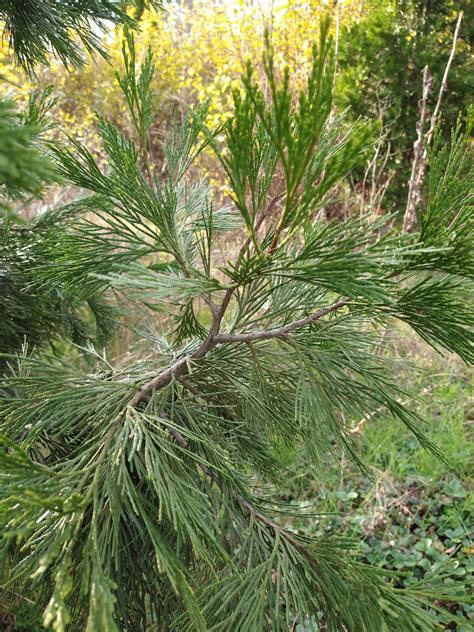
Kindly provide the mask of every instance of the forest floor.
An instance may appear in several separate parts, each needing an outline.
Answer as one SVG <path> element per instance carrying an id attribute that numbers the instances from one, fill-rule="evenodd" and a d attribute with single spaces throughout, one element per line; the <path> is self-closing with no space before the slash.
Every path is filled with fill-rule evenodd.
<path id="1" fill-rule="evenodd" d="M 369 421 L 361 432 L 359 456 L 370 473 L 365 475 L 351 459 L 342 456 L 339 464 L 324 470 L 324 484 L 316 483 L 318 477 L 308 477 L 306 464 L 296 464 L 293 476 L 288 479 L 288 501 L 295 499 L 320 514 L 303 521 L 296 519 L 292 526 L 309 535 L 320 537 L 331 532 L 348 535 L 360 543 L 361 560 L 395 572 L 400 586 L 408 586 L 431 573 L 446 571 L 445 583 L 463 582 L 469 591 L 474 571 L 474 445 L 473 441 L 474 417 L 473 380 L 468 368 L 456 358 L 441 356 L 403 331 L 403 337 L 394 342 L 396 356 L 407 363 L 399 371 L 399 385 L 420 395 L 420 400 L 409 403 L 426 421 L 423 431 L 431 441 L 440 447 L 446 462 L 422 448 L 414 435 L 399 422 L 381 415 Z M 469 604 L 441 604 L 462 621 L 444 624 L 443 628 L 465 632 L 474 630 L 474 607 Z M 307 632 L 325 628 L 308 621 L 306 625 L 298 624 L 294 632 Z"/>

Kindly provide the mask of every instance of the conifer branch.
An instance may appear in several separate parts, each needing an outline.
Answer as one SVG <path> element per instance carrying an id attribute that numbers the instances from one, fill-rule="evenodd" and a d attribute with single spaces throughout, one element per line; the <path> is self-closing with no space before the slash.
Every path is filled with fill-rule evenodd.
<path id="1" fill-rule="evenodd" d="M 132 407 L 139 408 L 147 404 L 155 392 L 169 385 L 173 380 L 181 377 L 189 371 L 189 363 L 195 360 L 203 358 L 212 348 L 219 344 L 249 342 L 279 338 L 283 338 L 293 331 L 311 324 L 323 317 L 347 305 L 351 299 L 342 299 L 313 313 L 305 318 L 299 319 L 281 327 L 261 331 L 230 334 L 220 334 L 219 330 L 223 317 L 231 298 L 231 293 L 228 289 L 218 313 L 215 316 L 209 334 L 195 352 L 179 360 L 162 372 L 135 394 L 130 403 Z"/>
<path id="2" fill-rule="evenodd" d="M 334 303 L 315 312 L 309 316 L 292 322 L 281 327 L 261 331 L 230 334 L 220 334 L 216 337 L 215 342 L 217 344 L 229 343 L 250 342 L 261 340 L 266 340 L 274 338 L 281 338 L 295 330 L 309 325 L 330 313 L 340 309 L 349 303 L 349 299 L 342 299 Z"/>
<path id="3" fill-rule="evenodd" d="M 295 103 L 287 78 L 277 83 L 271 54 L 264 69 L 272 83 L 271 104 L 248 74 L 244 96 L 235 94 L 235 116 L 223 130 L 226 144 L 221 158 L 236 206 L 216 209 L 208 184 L 189 182 L 186 171 L 207 144 L 218 150 L 215 132 L 200 138 L 206 106 L 183 121 L 166 147 L 163 180 L 147 181 L 142 156 L 152 118 L 150 84 L 153 68 L 148 55 L 138 71 L 131 37 L 123 52 L 128 61 L 121 83 L 142 149 L 103 118 L 98 125 L 109 166 L 105 171 L 79 141 L 70 150 L 52 145 L 62 176 L 90 194 L 44 222 L 40 239 L 20 250 L 26 256 L 7 271 L 15 283 L 22 268 L 33 260 L 32 280 L 96 302 L 94 317 L 104 318 L 96 300 L 107 290 L 129 289 L 131 298 L 171 318 L 150 329 L 148 315 L 133 313 L 147 327 L 129 326 L 140 339 L 137 356 L 119 358 L 116 371 L 103 356 L 92 350 L 97 367 L 89 374 L 89 362 L 25 356 L 2 381 L 0 470 L 1 500 L 0 531 L 7 534 L 0 561 L 25 592 L 43 582 L 36 607 L 44 610 L 46 624 L 56 629 L 65 621 L 94 630 L 145 629 L 153 619 L 161 629 L 285 630 L 321 612 L 329 629 L 367 630 L 400 629 L 412 632 L 433 629 L 431 614 L 422 608 L 434 593 L 395 590 L 375 568 L 365 568 L 350 558 L 351 540 L 300 536 L 279 520 L 278 506 L 266 503 L 268 489 L 277 491 L 288 465 L 278 446 L 306 447 L 315 461 L 336 446 L 354 455 L 348 436 L 359 434 L 372 415 L 383 409 L 410 429 L 424 446 L 440 456 L 439 450 L 419 431 L 419 417 L 404 405 L 405 394 L 389 375 L 389 362 L 373 351 L 379 335 L 366 325 L 387 316 L 406 322 L 430 344 L 456 352 L 467 361 L 473 360 L 472 312 L 466 298 L 472 266 L 472 221 L 467 138 L 458 122 L 449 149 L 440 148 L 436 136 L 429 156 L 428 199 L 420 235 L 381 234 L 382 220 L 368 226 L 364 216 L 326 224 L 313 215 L 357 163 L 367 142 L 357 127 L 346 134 L 342 116 L 331 116 L 333 69 L 326 24 L 306 92 Z M 231 231 L 241 231 L 243 223 L 247 229 L 236 258 L 221 268 L 213 257 L 215 241 Z M 179 351 L 172 360 L 162 360 L 159 368 L 139 352 L 150 343 L 162 355 L 164 347 Z M 206 328 L 194 310 L 194 301 L 207 304 L 212 321 Z M 250 480 L 267 482 L 276 488 L 251 489 Z M 117 294 L 118 307 L 128 307 L 128 295 Z M 290 505 L 280 504 L 281 514 L 292 515 Z M 350 431 L 354 414 L 365 418 Z M 38 321 L 41 315 L 35 302 L 30 311 Z M 285 172 L 286 187 L 280 186 L 280 168 Z"/>
<path id="4" fill-rule="evenodd" d="M 230 494 L 242 508 L 245 513 L 251 516 L 256 520 L 274 531 L 279 533 L 294 544 L 298 543 L 293 534 L 255 508 L 244 496 L 233 490 Z M 212 471 L 209 467 L 202 463 L 198 462 L 197 465 L 204 475 L 208 477 L 223 491 L 225 487 L 224 483 L 215 472 Z M 189 450 L 189 444 L 180 432 L 171 426 L 166 426 L 170 435 L 180 447 Z"/>

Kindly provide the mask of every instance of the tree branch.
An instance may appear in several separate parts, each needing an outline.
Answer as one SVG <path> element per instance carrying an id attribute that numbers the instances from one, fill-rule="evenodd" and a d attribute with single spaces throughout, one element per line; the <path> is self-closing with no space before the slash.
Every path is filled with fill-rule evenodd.
<path id="1" fill-rule="evenodd" d="M 130 402 L 131 406 L 137 408 L 147 404 L 155 392 L 169 385 L 173 379 L 179 378 L 188 373 L 190 362 L 202 358 L 214 347 L 219 344 L 248 342 L 286 337 L 288 333 L 311 324 L 330 313 L 339 310 L 350 302 L 349 298 L 342 299 L 330 305 L 315 312 L 311 315 L 278 328 L 260 331 L 231 334 L 219 334 L 219 329 L 226 309 L 232 295 L 227 291 L 218 313 L 215 316 L 208 336 L 196 350 L 188 356 L 182 358 L 166 369 L 136 393 Z"/>
<path id="2" fill-rule="evenodd" d="M 431 143 L 441 105 L 443 95 L 446 90 L 449 71 L 454 58 L 459 31 L 463 16 L 462 10 L 458 16 L 453 39 L 451 51 L 444 72 L 435 108 L 430 118 L 430 127 L 425 135 L 424 130 L 428 110 L 427 101 L 432 87 L 433 79 L 429 73 L 428 66 L 423 69 L 423 87 L 422 98 L 420 102 L 420 119 L 417 124 L 417 138 L 414 144 L 414 155 L 409 187 L 406 211 L 404 216 L 403 227 L 404 232 L 409 232 L 415 228 L 418 219 L 416 209 L 421 197 L 421 191 L 427 160 L 427 149 Z"/>
<path id="3" fill-rule="evenodd" d="M 463 16 L 463 11 L 461 11 L 458 16 L 452 43 L 452 47 L 444 73 L 441 84 L 436 105 L 430 120 L 430 127 L 427 133 L 425 147 L 429 146 L 431 142 L 440 108 L 443 95 L 447 88 L 447 80 L 450 68 L 454 58 L 458 36 Z"/>
<path id="4" fill-rule="evenodd" d="M 348 304 L 351 299 L 341 299 L 341 300 L 317 311 L 309 316 L 292 322 L 281 327 L 268 330 L 230 334 L 218 334 L 215 339 L 215 344 L 246 342 L 284 337 L 289 333 L 297 329 L 308 325 L 318 320 L 328 314 L 342 308 Z"/>
<path id="5" fill-rule="evenodd" d="M 416 225 L 418 218 L 416 208 L 420 200 L 421 192 L 421 183 L 424 171 L 424 142 L 423 144 L 425 123 L 428 111 L 428 98 L 431 91 L 433 79 L 430 74 L 428 66 L 425 66 L 423 71 L 422 98 L 420 102 L 420 118 L 416 125 L 417 131 L 417 138 L 414 144 L 414 153 L 411 173 L 409 185 L 407 204 L 404 216 L 403 227 L 403 232 L 411 232 Z"/>
<path id="6" fill-rule="evenodd" d="M 298 545 L 298 543 L 293 533 L 287 530 L 258 510 L 243 496 L 234 490 L 231 490 L 231 496 L 241 507 L 244 512 L 252 517 L 259 522 L 270 528 L 275 532 L 280 533 L 293 543 Z M 222 491 L 225 487 L 224 482 L 205 464 L 197 462 L 197 467 L 202 471 L 204 475 L 210 478 Z M 187 441 L 180 432 L 171 426 L 167 426 L 167 430 L 171 436 L 180 447 L 189 450 L 189 445 Z"/>

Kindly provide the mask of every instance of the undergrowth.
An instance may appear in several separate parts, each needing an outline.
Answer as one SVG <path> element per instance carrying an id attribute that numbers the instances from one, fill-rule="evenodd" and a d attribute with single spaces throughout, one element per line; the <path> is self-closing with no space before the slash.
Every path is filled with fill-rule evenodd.
<path id="1" fill-rule="evenodd" d="M 473 472 L 474 450 L 472 440 L 474 417 L 473 382 L 468 369 L 454 358 L 438 356 L 411 337 L 402 343 L 393 342 L 404 364 L 399 369 L 400 385 L 408 387 L 421 395 L 415 409 L 428 422 L 425 430 L 429 438 L 441 448 L 446 462 L 421 448 L 415 437 L 382 415 L 368 421 L 358 439 L 361 459 L 368 469 L 368 473 L 362 472 L 354 462 L 341 455 L 340 464 L 325 469 L 324 483 L 318 483 L 318 472 L 308 476 L 308 460 L 289 466 L 287 501 L 291 503 L 294 498 L 315 512 L 314 519 L 302 522 L 295 520 L 292 528 L 304 530 L 308 535 L 320 537 L 333 531 L 343 532 L 359 541 L 363 561 L 395 573 L 400 587 L 405 587 L 443 568 L 449 569 L 445 583 L 462 582 L 469 587 L 474 571 L 474 485 Z M 474 606 L 466 604 L 443 604 L 453 616 L 451 621 L 439 614 L 444 629 L 468 632 L 474 627 Z M 295 632 L 311 632 L 325 629 L 322 619 L 318 622 L 314 619 L 295 627 Z"/>

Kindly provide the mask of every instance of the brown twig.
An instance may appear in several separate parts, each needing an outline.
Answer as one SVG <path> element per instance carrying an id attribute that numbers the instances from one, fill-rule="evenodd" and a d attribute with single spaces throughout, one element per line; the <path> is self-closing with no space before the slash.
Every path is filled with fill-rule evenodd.
<path id="1" fill-rule="evenodd" d="M 420 201 L 421 195 L 421 190 L 427 163 L 427 149 L 431 143 L 440 110 L 443 95 L 446 90 L 449 71 L 455 54 L 457 41 L 464 12 L 460 12 L 457 20 L 450 54 L 444 72 L 436 104 L 430 119 L 430 126 L 426 134 L 424 134 L 425 121 L 427 117 L 427 101 L 432 88 L 433 80 L 426 65 L 423 71 L 423 87 L 422 98 L 420 102 L 420 119 L 417 124 L 417 138 L 414 144 L 414 155 L 410 180 L 406 211 L 404 217 L 403 228 L 404 232 L 409 232 L 415 228 L 417 220 L 416 208 Z"/>
<path id="2" fill-rule="evenodd" d="M 403 228 L 403 232 L 410 232 L 417 225 L 417 216 L 416 209 L 421 197 L 421 186 L 424 170 L 423 166 L 424 146 L 424 129 L 428 111 L 428 98 L 432 88 L 433 79 L 430 73 L 428 66 L 425 66 L 423 72 L 423 82 L 422 97 L 420 101 L 420 118 L 417 124 L 417 137 L 414 146 L 414 154 L 408 192 L 407 204 L 404 217 Z"/>
<path id="3" fill-rule="evenodd" d="M 215 341 L 216 344 L 228 343 L 249 342 L 285 337 L 291 332 L 297 329 L 308 325 L 318 320 L 324 316 L 345 306 L 349 303 L 349 299 L 342 299 L 334 303 L 315 312 L 309 316 L 292 322 L 281 327 L 267 330 L 252 332 L 247 332 L 232 334 L 220 334 L 216 336 Z"/>
<path id="4" fill-rule="evenodd" d="M 190 364 L 194 361 L 202 358 L 213 348 L 219 344 L 249 342 L 286 337 L 288 333 L 313 323 L 328 314 L 340 309 L 349 303 L 351 299 L 343 299 L 317 311 L 311 315 L 278 328 L 260 331 L 231 334 L 220 334 L 219 330 L 225 312 L 230 301 L 231 295 L 228 289 L 218 313 L 214 316 L 210 331 L 207 337 L 193 353 L 179 360 L 163 371 L 147 384 L 137 391 L 130 402 L 131 406 L 137 408 L 147 404 L 155 392 L 169 385 L 173 379 L 177 379 L 188 373 Z"/>

